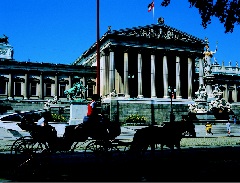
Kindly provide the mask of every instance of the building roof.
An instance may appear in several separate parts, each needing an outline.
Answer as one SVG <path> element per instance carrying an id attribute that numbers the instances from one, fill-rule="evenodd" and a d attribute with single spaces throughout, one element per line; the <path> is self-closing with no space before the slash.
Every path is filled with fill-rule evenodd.
<path id="1" fill-rule="evenodd" d="M 165 49 L 181 51 L 186 51 L 193 52 L 202 53 L 204 46 L 205 42 L 204 40 L 191 35 L 185 32 L 178 30 L 163 23 L 154 24 L 143 26 L 128 28 L 117 30 L 113 30 L 109 29 L 99 40 L 100 47 L 100 51 L 104 50 L 105 48 L 114 46 L 133 47 L 139 47 L 159 49 Z M 73 62 L 73 65 L 84 65 L 87 61 L 96 57 L 96 49 L 97 41 L 92 46 Z"/>

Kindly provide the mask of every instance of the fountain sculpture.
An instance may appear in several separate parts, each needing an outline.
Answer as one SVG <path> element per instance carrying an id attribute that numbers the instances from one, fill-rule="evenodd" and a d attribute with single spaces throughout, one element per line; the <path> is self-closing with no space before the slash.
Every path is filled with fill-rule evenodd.
<path id="1" fill-rule="evenodd" d="M 212 87 L 212 82 L 215 76 L 211 74 L 212 70 L 211 59 L 216 52 L 217 50 L 217 45 L 215 51 L 210 51 L 209 48 L 208 41 L 206 38 L 206 44 L 205 49 L 203 53 L 204 55 L 203 59 L 199 59 L 199 88 L 197 92 L 195 92 L 195 97 L 194 102 L 193 104 L 189 104 L 189 113 L 195 114 L 199 116 L 202 119 L 207 119 L 211 118 L 213 119 L 215 118 L 209 114 L 223 113 L 227 114 L 231 111 L 231 107 L 229 103 L 224 100 L 223 95 L 223 90 L 222 92 L 217 83 L 213 86 Z"/>

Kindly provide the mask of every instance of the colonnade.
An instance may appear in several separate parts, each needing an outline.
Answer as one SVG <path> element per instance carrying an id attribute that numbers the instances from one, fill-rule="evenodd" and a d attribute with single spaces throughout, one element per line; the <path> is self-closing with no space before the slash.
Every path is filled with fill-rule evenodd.
<path id="1" fill-rule="evenodd" d="M 50 97 L 56 96 L 59 98 L 65 98 L 68 96 L 64 96 L 63 92 L 66 90 L 70 89 L 73 85 L 73 79 L 75 83 L 76 82 L 77 82 L 71 75 L 67 76 L 51 75 L 47 75 L 42 72 L 40 75 L 36 75 L 27 73 L 23 74 L 15 74 L 11 73 L 4 75 L 5 79 L 1 85 L 3 91 L 0 95 L 1 98 L 6 98 L 11 99 L 15 98 L 26 99 L 45 99 Z M 88 86 L 89 85 L 86 86 L 90 89 L 85 92 L 83 97 L 86 98 L 93 93 L 96 87 L 94 85 Z M 83 76 L 83 77 L 79 78 L 79 82 L 81 81 L 85 87 L 87 83 L 87 78 Z"/>
<path id="2" fill-rule="evenodd" d="M 137 67 L 137 97 L 140 98 L 147 97 L 143 95 L 143 77 L 147 77 L 151 83 L 151 98 L 169 98 L 169 94 L 168 90 L 169 84 L 169 69 L 175 67 L 176 73 L 175 83 L 176 91 L 176 99 L 182 99 L 182 95 L 181 92 L 182 88 L 181 82 L 187 82 L 187 98 L 192 100 L 192 86 L 193 76 L 192 72 L 193 66 L 193 59 L 189 57 L 187 59 L 187 63 L 186 67 L 188 67 L 186 73 L 181 73 L 181 57 L 177 55 L 174 60 L 168 61 L 168 55 L 164 55 L 161 60 L 157 60 L 157 61 L 162 63 L 162 70 L 158 70 L 160 69 L 156 67 L 156 55 L 151 53 L 150 58 L 151 70 L 149 76 L 143 75 L 143 59 L 141 53 L 137 53 L 137 65 L 134 65 L 132 59 L 130 65 L 129 57 L 129 53 L 124 51 L 123 56 L 123 61 L 120 61 L 123 66 L 123 71 L 115 68 L 116 63 L 115 62 L 114 51 L 110 50 L 110 53 L 102 53 L 100 60 L 100 92 L 102 96 L 107 95 L 115 89 L 117 93 L 124 93 L 126 97 L 130 97 L 129 93 L 129 67 Z M 159 96 L 156 90 L 156 72 L 161 72 L 163 80 L 163 96 Z M 181 81 L 180 74 L 187 74 L 187 81 Z M 171 63 L 176 65 L 168 65 Z"/>

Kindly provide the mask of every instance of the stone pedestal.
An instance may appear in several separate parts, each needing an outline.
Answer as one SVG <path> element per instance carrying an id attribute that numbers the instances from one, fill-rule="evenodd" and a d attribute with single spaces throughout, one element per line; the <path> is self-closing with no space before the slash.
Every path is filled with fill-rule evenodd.
<path id="1" fill-rule="evenodd" d="M 70 114 L 69 125 L 77 125 L 83 122 L 84 115 L 85 117 L 87 113 L 87 102 L 79 102 L 71 101 L 70 108 Z"/>

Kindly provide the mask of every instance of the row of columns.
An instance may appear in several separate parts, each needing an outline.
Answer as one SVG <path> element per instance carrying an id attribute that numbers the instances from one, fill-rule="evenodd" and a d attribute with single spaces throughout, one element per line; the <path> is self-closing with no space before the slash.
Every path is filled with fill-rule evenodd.
<path id="1" fill-rule="evenodd" d="M 43 74 L 38 75 L 40 76 L 35 76 L 35 78 L 39 81 L 35 82 L 31 82 L 28 73 L 23 74 L 25 75 L 18 77 L 22 79 L 21 81 L 17 81 L 17 82 L 21 82 L 21 92 L 20 92 L 23 97 L 23 99 L 28 99 L 31 97 L 36 97 L 39 99 L 44 99 L 44 98 L 46 95 L 46 83 L 44 83 L 44 78 Z M 10 73 L 6 76 L 5 76 L 8 80 L 5 84 L 5 92 L 9 99 L 14 98 L 16 95 L 15 81 L 12 73 Z M 59 97 L 60 93 L 59 94 L 60 88 L 60 83 L 59 79 L 57 75 L 56 75 L 52 77 L 52 79 L 54 84 L 51 84 L 51 96 L 52 94 Z M 71 88 L 72 86 L 72 77 L 71 75 L 65 78 L 67 79 L 64 80 L 68 80 L 68 84 L 66 83 L 65 89 L 67 90 Z M 31 96 L 31 86 L 32 84 L 36 84 L 36 94 L 35 96 Z M 79 80 L 82 81 L 84 86 L 86 86 L 87 82 L 85 77 L 83 77 Z M 84 94 L 84 97 L 85 99 L 88 95 L 88 89 Z M 95 89 L 95 87 L 93 87 L 93 92 Z"/>
<path id="2" fill-rule="evenodd" d="M 129 60 L 127 51 L 124 53 L 123 62 L 124 66 L 123 77 L 123 81 L 118 71 L 115 69 L 114 52 L 110 50 L 109 57 L 105 54 L 101 56 L 100 63 L 100 92 L 102 96 L 107 95 L 116 89 L 117 93 L 124 93 L 126 97 L 129 97 L 129 77 Z M 163 72 L 162 70 L 163 78 L 163 98 L 169 98 L 168 87 L 169 86 L 168 79 L 168 71 L 169 71 L 168 67 L 167 56 L 163 56 Z M 142 62 L 143 62 L 141 53 L 138 53 L 137 62 L 137 70 L 138 82 L 137 84 L 138 98 L 143 98 L 142 89 Z M 155 61 L 156 63 L 155 55 L 151 54 L 151 98 L 157 98 L 155 81 L 156 73 L 156 68 Z M 181 93 L 180 69 L 180 57 L 176 56 L 175 66 L 176 68 L 176 99 L 182 99 Z M 188 99 L 192 99 L 192 59 L 188 57 L 188 95 Z M 143 76 L 146 77 L 148 76 Z"/>

